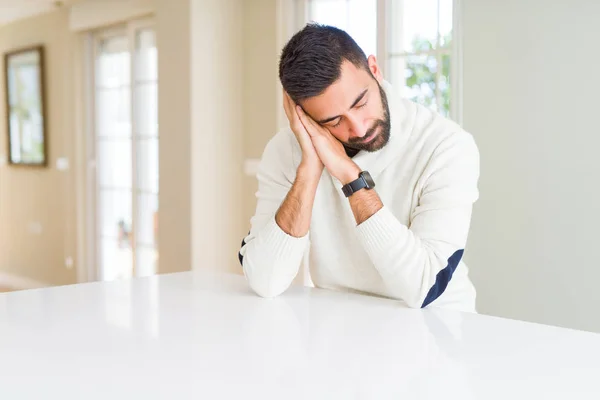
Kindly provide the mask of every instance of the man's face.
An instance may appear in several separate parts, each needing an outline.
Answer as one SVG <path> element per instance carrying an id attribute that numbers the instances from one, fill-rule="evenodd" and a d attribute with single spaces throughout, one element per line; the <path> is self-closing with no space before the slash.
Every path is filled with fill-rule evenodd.
<path id="1" fill-rule="evenodd" d="M 320 95 L 302 101 L 301 105 L 306 113 L 318 123 L 324 127 L 348 149 L 357 151 L 362 150 L 372 152 L 382 149 L 387 143 L 390 136 L 390 118 L 386 95 L 379 83 L 381 76 L 374 58 L 370 56 L 369 61 L 371 72 L 355 66 L 351 62 L 345 61 L 342 65 L 342 71 L 339 79 L 331 85 Z"/>

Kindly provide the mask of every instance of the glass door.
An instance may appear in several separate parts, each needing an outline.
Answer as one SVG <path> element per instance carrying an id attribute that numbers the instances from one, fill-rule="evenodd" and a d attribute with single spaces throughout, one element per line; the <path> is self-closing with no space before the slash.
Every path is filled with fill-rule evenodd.
<path id="1" fill-rule="evenodd" d="M 93 253 L 96 257 L 96 267 L 99 280 L 110 280 L 149 275 L 156 273 L 158 254 L 157 250 L 158 214 L 158 155 L 157 56 L 155 31 L 149 22 L 134 22 L 120 28 L 98 32 L 95 37 L 94 66 L 94 136 L 91 162 L 95 167 L 95 181 L 91 197 L 95 211 L 95 233 Z"/>

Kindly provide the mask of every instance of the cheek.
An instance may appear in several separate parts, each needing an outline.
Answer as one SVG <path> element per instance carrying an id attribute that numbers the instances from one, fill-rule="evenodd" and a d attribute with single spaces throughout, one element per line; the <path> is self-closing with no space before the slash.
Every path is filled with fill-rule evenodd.
<path id="1" fill-rule="evenodd" d="M 328 128 L 329 132 L 338 140 L 342 142 L 347 142 L 347 141 L 349 137 L 348 130 L 347 126 L 344 125 L 347 125 L 343 123 L 338 126 L 339 127 L 333 128 Z"/>
<path id="2" fill-rule="evenodd" d="M 381 119 L 383 114 L 381 111 L 381 108 L 378 102 L 369 102 L 367 105 L 360 109 L 354 111 L 354 118 L 356 122 L 362 124 L 363 127 L 368 128 L 372 126 L 374 122 Z"/>
<path id="3" fill-rule="evenodd" d="M 383 112 L 382 105 L 380 101 L 376 101 L 378 102 L 373 102 L 373 104 L 369 104 L 368 110 L 367 111 L 369 120 L 375 120 L 382 119 L 384 114 Z"/>

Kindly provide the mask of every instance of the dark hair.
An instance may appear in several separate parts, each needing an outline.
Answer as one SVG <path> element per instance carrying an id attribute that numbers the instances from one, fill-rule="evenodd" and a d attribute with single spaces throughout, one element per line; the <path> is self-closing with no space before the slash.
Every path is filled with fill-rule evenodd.
<path id="1" fill-rule="evenodd" d="M 357 67 L 369 70 L 367 58 L 363 51 L 347 32 L 332 26 L 310 23 L 292 37 L 282 50 L 279 66 L 279 78 L 283 87 L 295 102 L 319 95 L 323 92 L 340 77 L 342 64 L 345 59 Z"/>

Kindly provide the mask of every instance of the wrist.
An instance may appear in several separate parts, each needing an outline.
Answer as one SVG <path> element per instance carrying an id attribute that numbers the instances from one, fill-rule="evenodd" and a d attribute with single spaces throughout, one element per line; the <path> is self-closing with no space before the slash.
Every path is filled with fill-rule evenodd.
<path id="1" fill-rule="evenodd" d="M 359 178 L 361 171 L 360 167 L 352 161 L 346 166 L 342 169 L 339 176 L 337 177 L 340 182 L 345 185 Z"/>

